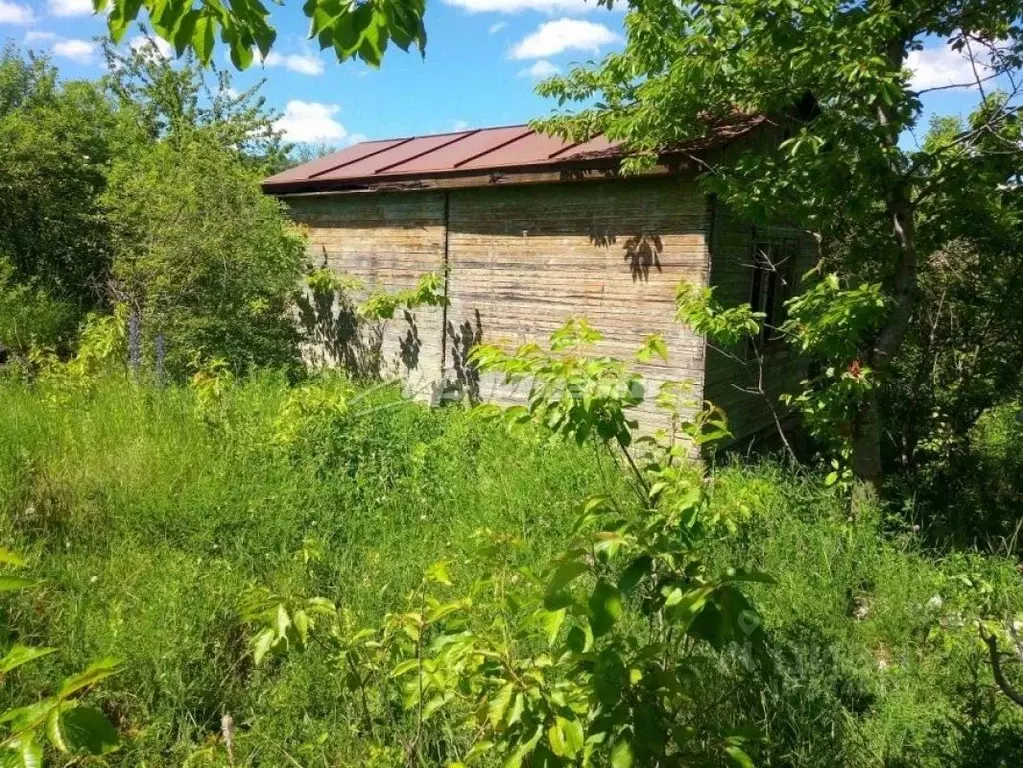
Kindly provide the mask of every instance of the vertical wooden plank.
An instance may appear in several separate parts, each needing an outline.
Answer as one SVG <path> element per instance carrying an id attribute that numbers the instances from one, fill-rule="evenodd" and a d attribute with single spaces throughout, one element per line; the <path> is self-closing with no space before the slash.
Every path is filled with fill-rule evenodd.
<path id="1" fill-rule="evenodd" d="M 670 177 L 451 191 L 449 229 L 449 308 L 447 326 L 449 357 L 444 376 L 454 390 L 480 399 L 506 403 L 522 402 L 527 391 L 507 386 L 494 376 L 480 380 L 466 363 L 468 350 L 478 342 L 496 342 L 514 346 L 527 342 L 546 343 L 549 334 L 571 317 L 584 317 L 606 336 L 596 351 L 630 361 L 648 334 L 663 333 L 669 348 L 669 361 L 636 366 L 645 377 L 648 400 L 638 412 L 643 430 L 662 425 L 666 417 L 653 406 L 652 398 L 663 381 L 684 380 L 691 383 L 695 402 L 702 399 L 704 341 L 675 321 L 674 297 L 677 284 L 682 278 L 703 286 L 707 276 L 706 198 L 693 181 Z"/>
<path id="2" fill-rule="evenodd" d="M 352 294 L 355 301 L 361 301 L 369 292 L 379 289 L 394 291 L 413 287 L 424 273 L 444 271 L 445 193 L 433 192 L 342 195 L 288 198 L 292 218 L 307 229 L 309 258 L 314 266 L 325 267 L 363 281 L 365 288 Z M 440 396 L 443 349 L 443 309 L 428 307 L 399 313 L 381 326 L 355 334 L 351 308 L 335 305 L 331 307 L 310 307 L 299 313 L 302 325 L 317 327 L 316 340 L 305 352 L 311 364 L 343 365 L 372 374 L 403 379 L 409 394 L 420 399 L 433 400 Z"/>

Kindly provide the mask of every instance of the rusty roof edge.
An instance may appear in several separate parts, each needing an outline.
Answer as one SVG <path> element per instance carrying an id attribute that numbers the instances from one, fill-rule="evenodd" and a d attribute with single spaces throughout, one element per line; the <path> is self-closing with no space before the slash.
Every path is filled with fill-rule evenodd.
<path id="1" fill-rule="evenodd" d="M 549 155 L 547 159 L 549 160 L 553 160 L 568 151 L 595 139 L 599 136 L 603 136 L 603 132 L 585 141 L 579 141 L 569 144 Z"/>
<path id="2" fill-rule="evenodd" d="M 374 175 L 383 173 L 432 153 L 450 146 L 471 136 L 479 133 L 484 129 L 474 129 L 462 133 L 451 140 L 430 148 L 419 153 L 401 159 L 400 161 L 381 167 L 374 171 Z"/>
<path id="3" fill-rule="evenodd" d="M 266 193 L 283 198 L 385 193 L 394 192 L 441 191 L 448 189 L 467 189 L 490 188 L 501 186 L 525 186 L 558 183 L 571 184 L 606 180 L 617 177 L 615 169 L 591 167 L 582 171 L 587 175 L 573 176 L 563 176 L 559 179 L 533 179 L 529 169 L 518 169 L 505 172 L 490 171 L 466 176 L 457 175 L 427 179 L 420 177 L 398 178 L 389 177 L 363 178 L 324 183 L 320 185 L 285 183 L 263 188 Z M 464 179 L 467 183 L 463 184 L 435 186 L 431 182 L 446 179 Z M 678 173 L 662 169 L 652 175 L 672 175 Z M 551 174 L 562 172 L 552 169 Z"/>
<path id="4" fill-rule="evenodd" d="M 506 179 L 518 184 L 517 179 L 538 174 L 563 174 L 576 172 L 602 174 L 609 171 L 617 177 L 617 168 L 620 158 L 605 156 L 599 157 L 561 160 L 558 164 L 542 161 L 492 168 L 464 168 L 440 171 L 401 173 L 335 179 L 325 178 L 312 180 L 304 179 L 261 184 L 265 191 L 272 194 L 289 195 L 299 194 L 301 189 L 317 188 L 326 192 L 343 191 L 347 188 L 360 191 L 375 191 L 379 189 L 400 187 L 430 189 L 427 183 L 454 179 L 473 180 L 486 183 L 473 183 L 469 186 L 485 187 Z M 677 172 L 665 166 L 659 165 L 655 175 Z M 566 176 L 564 180 L 574 180 Z M 415 186 L 422 182 L 425 186 Z"/>
<path id="5" fill-rule="evenodd" d="M 452 168 L 456 169 L 460 168 L 466 164 L 506 147 L 536 132 L 526 126 L 523 126 L 526 130 L 508 140 L 487 148 L 480 152 L 463 159 L 458 162 L 453 164 Z"/>
<path id="6" fill-rule="evenodd" d="M 382 153 L 401 146 L 412 141 L 417 137 L 409 137 L 388 145 L 369 153 L 351 159 L 323 170 L 313 173 L 306 177 L 306 180 L 312 180 L 350 165 L 373 157 Z"/>

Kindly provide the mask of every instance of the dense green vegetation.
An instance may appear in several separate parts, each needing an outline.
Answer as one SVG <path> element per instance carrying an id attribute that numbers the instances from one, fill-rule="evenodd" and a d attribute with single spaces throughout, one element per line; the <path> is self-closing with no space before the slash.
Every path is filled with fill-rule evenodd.
<path id="1" fill-rule="evenodd" d="M 255 90 L 237 95 L 227 74 L 210 75 L 190 62 L 173 67 L 149 45 L 124 54 L 109 46 L 105 51 L 110 73 L 100 81 L 62 81 L 45 58 L 29 58 L 9 44 L 0 53 L 0 348 L 18 359 L 49 354 L 67 357 L 88 313 L 134 315 L 145 343 L 139 355 L 152 361 L 157 337 L 163 336 L 166 372 L 178 378 L 213 360 L 227 361 L 235 372 L 259 365 L 278 367 L 295 363 L 297 337 L 290 318 L 290 301 L 304 269 L 303 243 L 278 202 L 261 194 L 259 181 L 286 161 L 287 149 L 272 128 L 272 116 Z"/>
<path id="2" fill-rule="evenodd" d="M 488 570 L 481 529 L 522 538 L 521 563 L 538 569 L 568 541 L 577 499 L 594 491 L 630 498 L 624 478 L 590 450 L 537 434 L 512 435 L 471 410 L 433 410 L 403 401 L 388 387 L 354 392 L 344 380 L 326 379 L 305 385 L 303 402 L 319 404 L 296 413 L 295 391 L 278 377 L 264 376 L 229 388 L 213 403 L 187 388 L 150 389 L 113 376 L 74 392 L 61 385 L 6 383 L 0 389 L 0 508 L 3 540 L 28 555 L 31 571 L 46 581 L 12 601 L 7 619 L 19 640 L 61 650 L 5 679 L 0 709 L 21 701 L 93 659 L 113 655 L 123 660 L 123 670 L 92 695 L 117 725 L 125 744 L 110 760 L 117 765 L 227 764 L 220 718 L 231 715 L 237 765 L 302 764 L 373 765 L 357 707 L 329 653 L 314 643 L 304 652 L 254 666 L 245 643 L 252 630 L 241 618 L 241 594 L 256 584 L 283 594 L 322 595 L 334 601 L 353 626 L 371 625 L 402 604 L 431 562 L 449 557 L 456 587 Z M 722 521 L 708 544 L 711 567 L 736 564 L 768 570 L 779 582 L 751 591 L 763 618 L 775 670 L 748 670 L 739 657 L 725 656 L 693 681 L 693 694 L 706 710 L 692 722 L 700 731 L 755 726 L 766 738 L 747 747 L 761 765 L 1014 765 L 1023 754 L 1023 715 L 993 685 L 975 619 L 1002 620 L 1007 606 L 1023 606 L 1023 591 L 1012 560 L 967 554 L 927 555 L 911 531 L 889 535 L 877 513 L 850 526 L 842 498 L 812 477 L 798 478 L 769 462 L 753 469 L 725 463 L 712 473 L 712 506 Z M 381 751 L 377 765 L 398 764 L 397 755 Z M 354 405 L 342 413 L 330 407 L 339 397 Z"/>

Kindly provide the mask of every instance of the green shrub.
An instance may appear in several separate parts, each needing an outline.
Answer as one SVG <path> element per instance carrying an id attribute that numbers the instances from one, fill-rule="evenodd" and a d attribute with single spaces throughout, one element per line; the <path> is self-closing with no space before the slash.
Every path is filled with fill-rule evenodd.
<path id="1" fill-rule="evenodd" d="M 143 331 L 151 347 L 158 334 L 166 337 L 166 370 L 178 378 L 194 370 L 204 361 L 225 359 L 236 373 L 259 367 L 287 367 L 296 365 L 298 340 L 289 306 L 304 269 L 304 242 L 276 200 L 261 193 L 261 169 L 252 167 L 212 129 L 196 129 L 128 151 L 112 165 L 104 200 L 113 234 L 114 252 L 113 271 L 130 305 L 139 309 Z"/>

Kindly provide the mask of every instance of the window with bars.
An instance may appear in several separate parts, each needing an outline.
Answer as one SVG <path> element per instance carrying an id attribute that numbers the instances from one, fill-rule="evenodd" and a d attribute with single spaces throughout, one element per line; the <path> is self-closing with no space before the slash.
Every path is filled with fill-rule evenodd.
<path id="1" fill-rule="evenodd" d="M 778 343 L 782 340 L 776 329 L 785 321 L 785 302 L 791 297 L 792 277 L 797 245 L 796 240 L 771 240 L 754 243 L 752 263 L 752 279 L 750 303 L 754 311 L 764 313 L 763 327 L 759 341 L 764 346 Z"/>

